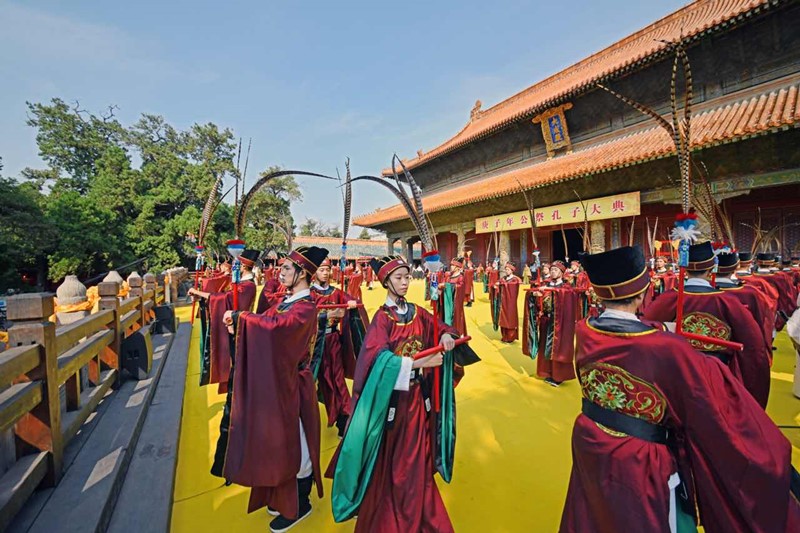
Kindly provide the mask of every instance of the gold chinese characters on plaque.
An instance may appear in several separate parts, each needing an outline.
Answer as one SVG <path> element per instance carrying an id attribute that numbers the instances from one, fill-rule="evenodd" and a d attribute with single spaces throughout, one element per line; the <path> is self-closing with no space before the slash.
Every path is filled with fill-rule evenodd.
<path id="1" fill-rule="evenodd" d="M 542 132 L 549 158 L 554 156 L 556 150 L 566 148 L 567 153 L 571 153 L 571 141 L 569 136 L 568 127 L 565 115 L 565 111 L 572 108 L 572 103 L 566 103 L 548 110 L 538 115 L 532 119 L 532 123 L 541 123 Z"/>
<path id="2" fill-rule="evenodd" d="M 592 221 L 640 215 L 640 193 L 636 191 L 617 195 L 545 207 L 538 207 L 534 209 L 537 227 L 581 223 L 585 220 Z M 504 231 L 527 228 L 531 228 L 530 212 L 528 210 L 480 218 L 475 221 L 476 234 Z"/>

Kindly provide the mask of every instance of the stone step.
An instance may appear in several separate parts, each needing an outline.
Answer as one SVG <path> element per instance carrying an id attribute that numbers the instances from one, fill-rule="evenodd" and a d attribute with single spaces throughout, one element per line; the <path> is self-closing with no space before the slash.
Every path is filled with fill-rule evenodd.
<path id="1" fill-rule="evenodd" d="M 170 528 L 173 495 L 178 457 L 178 443 L 180 432 L 191 329 L 190 324 L 182 324 L 171 350 L 171 355 L 166 362 L 129 467 L 108 528 L 109 533 L 167 532 Z"/>

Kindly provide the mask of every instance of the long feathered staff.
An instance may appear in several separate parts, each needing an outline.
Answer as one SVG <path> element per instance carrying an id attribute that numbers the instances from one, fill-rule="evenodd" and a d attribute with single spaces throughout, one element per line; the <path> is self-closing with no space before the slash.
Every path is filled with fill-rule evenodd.
<path id="1" fill-rule="evenodd" d="M 531 222 L 531 232 L 533 248 L 534 262 L 534 267 L 537 273 L 537 280 L 541 280 L 540 271 L 541 267 L 540 258 L 540 252 L 536 233 L 537 225 L 534 206 L 531 198 L 518 179 L 516 179 L 526 204 Z"/>
<path id="2" fill-rule="evenodd" d="M 361 176 L 347 180 L 351 182 L 363 180 L 380 184 L 392 192 L 404 207 L 421 240 L 425 250 L 423 257 L 425 261 L 425 266 L 429 273 L 431 302 L 434 316 L 434 338 L 439 340 L 438 323 L 438 307 L 437 302 L 439 294 L 438 283 L 438 274 L 442 266 L 437 246 L 436 235 L 431 223 L 424 210 L 422 199 L 422 191 L 413 177 L 402 161 L 394 154 L 392 160 L 392 173 L 395 184 L 381 178 L 370 176 Z M 434 371 L 434 401 L 436 412 L 440 410 L 440 381 L 439 366 Z M 409 196 L 400 180 L 396 167 L 398 163 L 402 169 L 406 182 L 411 190 L 411 196 Z M 410 262 L 414 258 L 408 258 Z"/>
<path id="3" fill-rule="evenodd" d="M 198 235 L 197 244 L 195 248 L 196 254 L 196 258 L 194 288 L 198 289 L 201 272 L 203 268 L 204 262 L 205 239 L 215 211 L 219 204 L 218 197 L 220 195 L 224 174 L 220 174 L 216 179 L 210 191 L 202 213 Z M 193 301 L 190 321 L 192 325 L 195 317 L 196 301 Z"/>
<path id="4" fill-rule="evenodd" d="M 344 186 L 343 197 L 344 212 L 343 229 L 343 237 L 340 260 L 340 285 L 344 289 L 345 275 L 345 269 L 347 265 L 346 255 L 348 234 L 350 225 L 352 201 L 352 189 L 350 163 L 350 159 L 348 157 L 345 162 L 346 172 L 346 178 Z"/>
<path id="5" fill-rule="evenodd" d="M 743 348 L 741 344 L 690 333 L 683 331 L 684 297 L 684 279 L 689 257 L 689 246 L 701 235 L 697 228 L 697 216 L 692 210 L 691 154 L 690 150 L 691 140 L 691 116 L 693 101 L 692 75 L 688 57 L 682 41 L 672 43 L 666 42 L 675 51 L 670 86 L 671 122 L 665 119 L 652 109 L 599 84 L 598 86 L 630 106 L 651 117 L 670 134 L 675 148 L 679 165 L 682 207 L 682 212 L 677 216 L 671 239 L 680 241 L 678 259 L 680 269 L 679 280 L 676 325 L 676 332 L 690 339 L 701 343 L 717 345 L 738 350 Z M 685 86 L 682 117 L 678 114 L 677 83 L 679 67 L 681 65 Z"/>
<path id="6" fill-rule="evenodd" d="M 335 180 L 335 178 L 320 174 L 302 171 L 286 170 L 276 170 L 263 175 L 250 189 L 242 198 L 238 206 L 235 228 L 237 238 L 230 240 L 227 244 L 229 253 L 234 257 L 231 271 L 232 275 L 233 291 L 233 303 L 234 309 L 238 309 L 238 288 L 240 272 L 240 262 L 238 258 L 244 249 L 246 243 L 242 240 L 246 226 L 246 220 L 247 210 L 252 200 L 262 187 L 274 179 L 282 176 L 291 175 L 303 175 Z"/>

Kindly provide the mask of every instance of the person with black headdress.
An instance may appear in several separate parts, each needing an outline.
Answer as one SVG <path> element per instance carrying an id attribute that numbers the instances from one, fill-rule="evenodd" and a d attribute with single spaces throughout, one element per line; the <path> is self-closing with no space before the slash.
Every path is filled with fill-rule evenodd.
<path id="1" fill-rule="evenodd" d="M 350 395 L 345 378 L 353 379 L 357 356 L 364 338 L 366 327 L 369 323 L 366 312 L 360 302 L 347 294 L 342 290 L 331 285 L 332 265 L 330 259 L 326 258 L 316 272 L 314 282 L 311 286 L 311 294 L 317 306 L 334 305 L 346 305 L 346 308 L 326 309 L 319 309 L 319 329 L 314 359 L 312 366 L 328 417 L 328 426 L 337 425 L 339 438 L 343 436 L 345 427 L 350 414 Z"/>
<path id="2" fill-rule="evenodd" d="M 286 292 L 286 288 L 279 280 L 278 275 L 268 275 L 257 302 L 256 313 L 261 313 L 274 305 L 281 302 Z M 277 254 L 276 260 L 277 270 L 279 270 L 285 260 L 286 254 L 281 252 Z"/>
<path id="3" fill-rule="evenodd" d="M 200 312 L 202 320 L 201 324 L 205 325 L 202 345 L 201 364 L 201 385 L 218 384 L 218 393 L 227 393 L 231 366 L 232 338 L 222 323 L 224 313 L 233 309 L 233 284 L 226 283 L 227 290 L 216 292 L 209 292 L 193 288 L 188 290 L 188 295 L 201 300 Z M 256 296 L 257 288 L 252 270 L 259 255 L 257 250 L 247 249 L 240 255 L 241 271 L 241 279 L 237 286 L 238 294 L 238 311 L 251 310 Z M 224 278 L 230 281 L 230 274 Z"/>
<path id="4" fill-rule="evenodd" d="M 762 252 L 757 254 L 756 259 L 758 268 L 755 273 L 755 277 L 764 281 L 773 287 L 778 292 L 778 315 L 776 321 L 776 327 L 777 331 L 781 331 L 788 320 L 798 308 L 798 289 L 794 284 L 791 276 L 775 270 L 776 254 L 771 252 Z"/>
<path id="5" fill-rule="evenodd" d="M 800 530 L 800 505 L 791 493 L 791 444 L 721 360 L 700 354 L 684 339 L 665 330 L 663 324 L 638 319 L 636 313 L 650 282 L 642 250 L 637 245 L 581 257 L 596 294 L 602 299 L 606 310 L 598 317 L 581 321 L 577 327 L 576 369 L 582 392 L 582 412 L 575 421 L 572 438 L 573 465 L 560 528 L 561 533 L 673 532 L 696 531 L 696 509 L 706 532 L 787 532 Z"/>
<path id="6" fill-rule="evenodd" d="M 463 375 L 463 365 L 478 361 L 477 357 L 465 344 L 453 350 L 458 332 L 421 307 L 405 300 L 411 277 L 411 267 L 401 256 L 389 256 L 371 261 L 380 283 L 387 289 L 387 299 L 372 318 L 358 359 L 353 387 L 352 414 L 345 435 L 327 472 L 333 479 L 332 503 L 334 518 L 338 523 L 358 515 L 355 532 L 405 533 L 410 532 L 448 532 L 454 530 L 433 477 L 437 471 L 447 483 L 451 479 L 454 457 L 455 433 L 455 412 L 454 387 Z M 416 359 L 417 352 L 439 345 L 446 351 Z M 436 405 L 435 380 L 439 376 L 440 403 Z"/>
<path id="7" fill-rule="evenodd" d="M 311 279 L 328 252 L 314 246 L 298 248 L 289 253 L 281 268 L 280 280 L 288 292 L 280 303 L 259 314 L 247 312 L 225 314 L 224 321 L 236 335 L 235 368 L 233 372 L 231 392 L 228 397 L 230 424 L 220 437 L 213 472 L 221 470 L 221 475 L 229 482 L 251 487 L 248 513 L 267 506 L 269 513 L 276 516 L 269 525 L 272 532 L 287 531 L 311 512 L 310 495 L 313 485 L 316 481 L 318 496 L 323 496 L 319 463 L 320 445 L 320 419 L 314 380 L 310 367 L 317 333 L 317 310 L 310 292 Z"/>
<path id="8" fill-rule="evenodd" d="M 712 286 L 710 280 L 716 259 L 711 242 L 690 245 L 683 308 L 682 331 L 743 344 L 744 350 L 736 350 L 718 345 L 692 340 L 692 345 L 703 353 L 719 359 L 729 366 L 733 374 L 742 381 L 746 388 L 762 406 L 766 407 L 769 395 L 771 351 L 765 343 L 761 327 L 745 306 L 734 297 Z M 677 317 L 678 290 L 662 294 L 648 306 L 643 318 L 661 322 L 675 322 Z"/>
<path id="9" fill-rule="evenodd" d="M 754 286 L 733 278 L 739 263 L 738 253 L 734 251 L 717 253 L 718 262 L 715 283 L 716 288 L 725 292 L 745 305 L 761 328 L 765 344 L 771 352 L 775 320 L 774 305 L 765 294 Z"/>

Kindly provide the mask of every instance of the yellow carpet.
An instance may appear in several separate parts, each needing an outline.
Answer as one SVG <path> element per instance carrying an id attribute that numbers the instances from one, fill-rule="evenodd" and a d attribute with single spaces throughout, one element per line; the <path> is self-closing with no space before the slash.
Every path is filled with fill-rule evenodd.
<path id="1" fill-rule="evenodd" d="M 483 360 L 469 368 L 456 393 L 458 405 L 456 461 L 453 482 L 448 485 L 437 479 L 454 527 L 458 532 L 551 532 L 557 530 L 568 482 L 571 461 L 570 438 L 572 425 L 580 407 L 579 388 L 573 380 L 555 389 L 532 377 L 536 363 L 521 354 L 520 343 L 502 344 L 491 326 L 488 299 L 477 284 L 478 299 L 473 307 L 466 309 L 469 334 L 474 338 L 471 345 Z M 221 479 L 209 475 L 225 397 L 209 387 L 199 387 L 198 324 L 193 333 L 184 402 L 171 531 L 193 533 L 208 531 L 266 531 L 268 522 L 266 511 L 246 514 L 248 489 L 236 486 L 225 487 Z M 777 344 L 768 412 L 779 425 L 800 426 L 800 401 L 791 394 L 794 358 L 789 338 L 781 334 Z M 355 523 L 334 524 L 330 508 L 330 480 L 325 480 L 326 497 L 319 501 L 314 495 L 312 515 L 292 531 L 304 532 L 351 532 Z M 335 428 L 322 430 L 322 464 L 325 469 L 338 443 Z M 370 317 L 385 298 L 385 290 L 363 291 Z M 800 429 L 784 429 L 794 446 L 794 464 L 800 466 Z M 422 302 L 422 282 L 414 281 L 409 297 L 411 301 Z M 187 322 L 190 309 L 182 308 L 180 318 Z"/>

